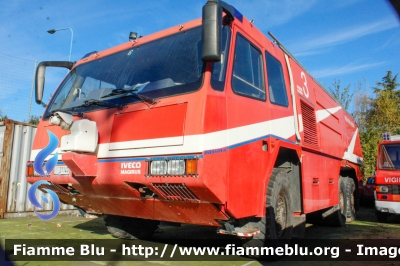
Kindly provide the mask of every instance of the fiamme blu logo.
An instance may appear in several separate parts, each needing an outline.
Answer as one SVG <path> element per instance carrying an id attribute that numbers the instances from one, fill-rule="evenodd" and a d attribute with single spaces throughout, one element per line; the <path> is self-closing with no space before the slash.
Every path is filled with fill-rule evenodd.
<path id="1" fill-rule="evenodd" d="M 55 167 L 57 163 L 58 159 L 58 152 L 45 163 L 45 159 L 57 148 L 59 143 L 58 139 L 52 132 L 48 130 L 49 142 L 47 146 L 38 153 L 34 161 L 34 170 L 41 176 L 48 176 Z M 49 214 L 42 214 L 35 211 L 35 213 L 40 219 L 45 220 L 49 220 L 55 217 L 58 213 L 60 209 L 60 201 L 56 193 L 49 189 L 45 188 L 44 189 L 50 196 L 52 200 L 54 205 L 53 211 Z M 30 188 L 28 192 L 28 197 L 31 203 L 37 208 L 44 209 L 44 208 L 41 204 L 36 197 L 36 192 L 40 185 L 51 185 L 47 180 L 41 180 L 34 183 Z M 49 203 L 47 198 L 42 194 L 41 198 L 45 203 Z"/>

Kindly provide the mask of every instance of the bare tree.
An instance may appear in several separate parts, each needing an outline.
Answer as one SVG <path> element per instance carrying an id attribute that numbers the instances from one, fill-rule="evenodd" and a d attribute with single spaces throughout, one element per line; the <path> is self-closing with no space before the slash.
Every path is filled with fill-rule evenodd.
<path id="1" fill-rule="evenodd" d="M 352 100 L 353 94 L 355 93 L 350 93 L 350 83 L 347 87 L 343 88 L 340 87 L 340 80 L 337 80 L 335 79 L 333 84 L 333 88 L 329 87 L 328 89 L 331 94 L 335 99 L 342 107 L 348 111 L 350 111 L 348 109 Z"/>
<path id="2" fill-rule="evenodd" d="M 365 80 L 361 81 L 358 81 L 358 84 L 356 89 L 354 93 L 354 110 L 352 114 L 352 115 L 356 122 L 358 126 L 360 131 L 365 131 L 367 127 L 367 123 L 366 119 L 367 113 L 371 108 L 371 99 L 369 96 L 369 91 L 365 84 Z"/>

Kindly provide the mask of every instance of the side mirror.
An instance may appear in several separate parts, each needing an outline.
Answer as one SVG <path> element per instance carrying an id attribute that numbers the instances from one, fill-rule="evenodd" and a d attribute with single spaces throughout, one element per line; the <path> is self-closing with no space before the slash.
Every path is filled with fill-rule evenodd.
<path id="1" fill-rule="evenodd" d="M 73 62 L 65 61 L 44 61 L 40 63 L 39 64 L 36 71 L 35 86 L 35 95 L 36 103 L 42 105 L 43 105 L 42 98 L 43 100 L 43 95 L 45 80 L 45 76 L 46 68 L 47 66 L 56 67 L 61 67 L 69 69 L 73 69 L 72 68 L 74 64 Z"/>
<path id="2" fill-rule="evenodd" d="M 217 62 L 221 60 L 221 42 L 222 20 L 222 8 L 218 2 L 214 0 L 208 0 L 206 4 L 203 6 L 202 15 L 202 60 L 205 62 L 211 61 L 212 62 Z"/>

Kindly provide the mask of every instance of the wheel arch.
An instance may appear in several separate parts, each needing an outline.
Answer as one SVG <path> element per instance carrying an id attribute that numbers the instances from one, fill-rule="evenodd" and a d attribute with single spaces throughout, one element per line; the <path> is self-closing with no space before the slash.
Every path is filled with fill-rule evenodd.
<path id="1" fill-rule="evenodd" d="M 268 185 L 270 180 L 270 177 L 274 168 L 286 168 L 288 172 L 291 184 L 290 189 L 290 194 L 294 202 L 296 202 L 293 207 L 293 211 L 296 212 L 301 213 L 303 209 L 302 206 L 302 195 L 301 172 L 301 147 L 293 143 L 290 143 L 286 141 L 277 139 L 269 139 L 269 151 L 271 154 L 269 162 L 267 164 L 265 171 L 265 175 L 263 179 L 262 186 L 260 186 L 260 202 L 261 202 L 259 210 L 259 217 L 265 216 L 266 197 Z"/>
<path id="2" fill-rule="evenodd" d="M 290 195 L 294 202 L 293 207 L 293 211 L 300 213 L 302 212 L 302 201 L 301 170 L 301 166 L 300 159 L 296 150 L 291 149 L 286 147 L 280 147 L 280 149 L 273 168 L 282 168 L 287 170 L 289 175 L 290 187 Z"/>

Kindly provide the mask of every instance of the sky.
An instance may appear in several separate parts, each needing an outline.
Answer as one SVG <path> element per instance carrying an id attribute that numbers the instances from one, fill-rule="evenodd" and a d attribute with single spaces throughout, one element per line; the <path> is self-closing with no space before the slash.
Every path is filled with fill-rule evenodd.
<path id="1" fill-rule="evenodd" d="M 114 1 L 104 0 L 67 1 L 21 0 L 6 1 L 0 0 L 0 60 L 0 110 L 11 118 L 20 121 L 26 120 L 28 107 L 30 103 L 32 83 L 35 62 L 48 61 L 68 61 L 72 34 L 69 29 L 50 34 L 46 30 L 71 28 L 73 32 L 71 61 L 76 61 L 89 52 L 103 50 L 128 41 L 129 32 L 134 31 L 143 36 L 199 18 L 206 0 L 118 0 Z M 400 73 L 400 18 L 387 0 L 338 0 L 334 1 L 320 0 L 225 0 L 250 20 L 266 35 L 270 30 L 298 60 L 325 88 L 332 87 L 335 80 L 340 81 L 341 87 L 349 86 L 353 91 L 361 81 L 363 88 L 371 93 L 374 86 L 391 70 L 395 74 Z M 44 100 L 48 99 L 67 71 L 63 69 L 49 71 L 46 78 L 47 83 Z M 33 101 L 29 114 L 41 115 L 44 110 Z"/>

